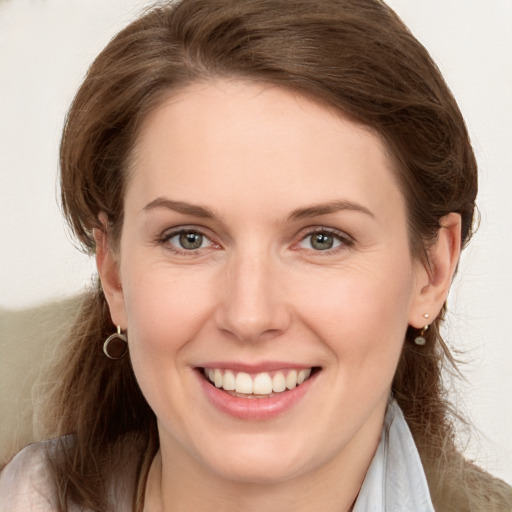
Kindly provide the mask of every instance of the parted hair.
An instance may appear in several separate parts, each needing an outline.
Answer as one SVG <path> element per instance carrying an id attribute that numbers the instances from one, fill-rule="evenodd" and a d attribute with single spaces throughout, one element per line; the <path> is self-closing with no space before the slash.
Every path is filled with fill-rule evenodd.
<path id="1" fill-rule="evenodd" d="M 158 3 L 114 37 L 92 64 L 69 110 L 63 133 L 60 153 L 62 209 L 77 239 L 87 253 L 95 253 L 93 229 L 105 229 L 98 216 L 104 213 L 114 247 L 122 233 L 123 199 L 132 151 L 143 120 L 173 92 L 195 82 L 220 78 L 252 80 L 287 88 L 338 110 L 340 114 L 370 128 L 382 138 L 394 163 L 397 180 L 406 201 L 411 254 L 428 265 L 429 246 L 436 240 L 441 218 L 451 212 L 461 213 L 463 246 L 472 235 L 477 189 L 477 166 L 462 114 L 430 55 L 389 7 L 379 0 L 182 0 Z M 55 382 L 47 408 L 48 433 L 61 438 L 61 447 L 49 454 L 62 512 L 75 503 L 94 512 L 110 510 L 109 485 L 125 453 L 131 453 L 129 478 L 133 481 L 133 511 L 141 512 L 148 469 L 159 444 L 155 417 L 139 388 L 128 357 L 112 362 L 102 354 L 103 340 L 115 330 L 99 283 L 86 294 L 71 331 L 64 340 L 64 356 L 53 372 Z M 464 459 L 456 448 L 454 426 L 457 414 L 449 404 L 442 378 L 443 370 L 455 367 L 455 361 L 439 333 L 445 309 L 426 332 L 427 344 L 419 347 L 412 342 L 418 331 L 409 327 L 392 387 L 419 449 L 436 511 L 510 511 L 512 500 L 509 488 Z"/>

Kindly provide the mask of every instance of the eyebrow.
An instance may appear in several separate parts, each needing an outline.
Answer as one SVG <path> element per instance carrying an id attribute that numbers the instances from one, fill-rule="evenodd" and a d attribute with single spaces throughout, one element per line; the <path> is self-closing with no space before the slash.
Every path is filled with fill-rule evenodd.
<path id="1" fill-rule="evenodd" d="M 298 220 L 312 217 L 319 216 L 346 210 L 360 212 L 369 216 L 375 218 L 374 214 L 364 206 L 354 202 L 346 200 L 335 200 L 330 202 L 313 205 L 295 210 L 289 215 L 288 220 Z"/>
<path id="2" fill-rule="evenodd" d="M 189 215 L 201 218 L 213 219 L 217 217 L 212 211 L 205 207 L 180 201 L 174 201 L 164 197 L 159 197 L 146 205 L 143 209 L 143 211 L 149 211 L 160 208 L 168 209 L 182 214 Z"/>
<path id="3" fill-rule="evenodd" d="M 328 214 L 346 210 L 360 212 L 369 216 L 375 218 L 374 214 L 364 206 L 354 202 L 346 200 L 336 200 L 296 209 L 287 217 L 287 221 L 294 221 Z M 162 208 L 178 212 L 179 213 L 207 219 L 217 219 L 218 217 L 209 209 L 205 207 L 181 201 L 176 201 L 163 197 L 159 197 L 146 205 L 142 211 L 150 211 L 154 209 Z"/>

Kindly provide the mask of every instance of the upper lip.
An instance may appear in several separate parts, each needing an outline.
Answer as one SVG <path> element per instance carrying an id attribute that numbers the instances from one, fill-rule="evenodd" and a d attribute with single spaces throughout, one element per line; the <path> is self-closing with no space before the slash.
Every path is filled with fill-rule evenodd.
<path id="1" fill-rule="evenodd" d="M 216 361 L 214 362 L 208 362 L 198 366 L 199 368 L 214 369 L 220 369 L 231 370 L 237 372 L 245 372 L 251 374 L 290 369 L 306 369 L 311 368 L 315 365 L 280 361 L 265 361 L 257 363 L 249 363 L 229 361 Z"/>

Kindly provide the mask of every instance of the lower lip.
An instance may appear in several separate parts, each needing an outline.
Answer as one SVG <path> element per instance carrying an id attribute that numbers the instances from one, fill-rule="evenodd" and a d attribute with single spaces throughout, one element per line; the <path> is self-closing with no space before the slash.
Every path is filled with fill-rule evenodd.
<path id="1" fill-rule="evenodd" d="M 282 414 L 290 409 L 300 401 L 310 389 L 320 372 L 316 372 L 304 382 L 295 388 L 279 393 L 267 398 L 243 398 L 234 396 L 210 384 L 202 375 L 202 371 L 198 371 L 197 373 L 204 391 L 210 402 L 219 410 L 236 418 L 255 421 L 272 419 Z"/>

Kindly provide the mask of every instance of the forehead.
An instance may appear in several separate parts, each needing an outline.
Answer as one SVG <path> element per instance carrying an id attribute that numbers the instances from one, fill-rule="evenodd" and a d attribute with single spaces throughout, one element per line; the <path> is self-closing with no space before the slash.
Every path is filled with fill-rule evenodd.
<path id="1" fill-rule="evenodd" d="M 258 207 L 293 209 L 297 202 L 310 203 L 338 199 L 345 195 L 352 200 L 373 202 L 381 205 L 388 202 L 391 193 L 402 203 L 401 195 L 397 186 L 392 161 L 380 137 L 367 128 L 348 120 L 338 111 L 283 88 L 251 82 L 219 80 L 212 82 L 193 84 L 170 96 L 148 116 L 141 128 L 133 155 L 127 199 L 136 200 L 142 208 L 144 202 L 165 194 L 187 201 L 213 201 L 223 206 L 232 205 L 247 207 L 255 196 L 259 196 Z"/>

